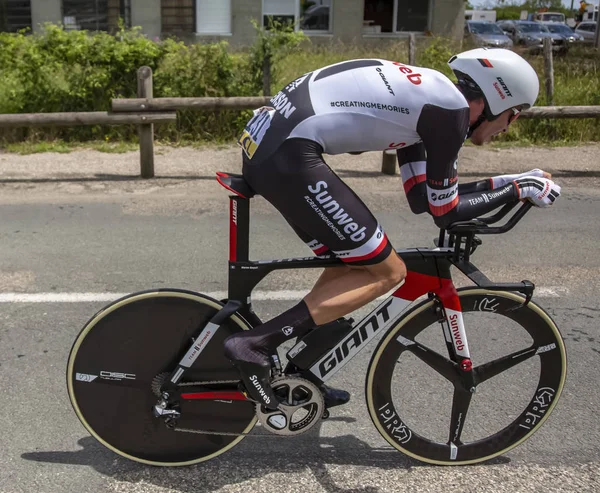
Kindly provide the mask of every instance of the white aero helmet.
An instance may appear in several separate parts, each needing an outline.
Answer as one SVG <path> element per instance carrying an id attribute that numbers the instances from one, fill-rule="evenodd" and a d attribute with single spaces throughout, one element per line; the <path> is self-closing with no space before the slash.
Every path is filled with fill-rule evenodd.
<path id="1" fill-rule="evenodd" d="M 517 54 L 509 50 L 496 48 L 478 48 L 461 53 L 452 57 L 448 63 L 457 76 L 460 84 L 467 84 L 472 89 L 479 90 L 483 95 L 486 104 L 485 117 L 489 120 L 495 119 L 503 112 L 511 108 L 525 109 L 533 106 L 537 98 L 539 90 L 539 80 L 536 72 L 528 62 Z M 473 82 L 479 87 L 472 87 Z M 465 74 L 471 80 L 466 79 Z"/>

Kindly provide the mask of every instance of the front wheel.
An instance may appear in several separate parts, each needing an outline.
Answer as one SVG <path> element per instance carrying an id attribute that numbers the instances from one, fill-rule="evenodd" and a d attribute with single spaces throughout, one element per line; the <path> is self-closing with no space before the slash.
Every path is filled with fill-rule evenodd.
<path id="1" fill-rule="evenodd" d="M 533 302 L 523 307 L 524 297 L 513 293 L 489 291 L 477 288 L 464 288 L 459 293 L 476 385 L 469 390 L 457 385 L 453 375 L 461 371 L 448 358 L 445 338 L 433 300 L 426 300 L 415 307 L 385 334 L 374 353 L 369 366 L 366 384 L 367 405 L 371 418 L 381 435 L 396 449 L 421 461 L 443 465 L 471 464 L 491 459 L 517 446 L 538 430 L 556 405 L 566 379 L 566 352 L 562 337 L 550 316 Z"/>
<path id="2" fill-rule="evenodd" d="M 153 415 L 161 378 L 170 374 L 204 326 L 223 307 L 221 303 L 198 293 L 176 290 L 160 290 L 136 293 L 114 302 L 97 313 L 84 327 L 75 341 L 68 360 L 67 381 L 69 396 L 76 414 L 89 433 L 111 450 L 129 459 L 148 464 L 164 466 L 187 465 L 213 458 L 237 444 L 256 422 L 255 405 L 250 401 L 204 400 L 181 401 L 181 428 L 213 431 L 218 434 L 205 434 L 177 432 L 167 427 L 164 420 Z M 184 377 L 182 382 L 238 380 L 240 376 L 223 354 L 223 341 L 229 335 L 249 328 L 248 323 L 234 314 L 221 325 Z"/>

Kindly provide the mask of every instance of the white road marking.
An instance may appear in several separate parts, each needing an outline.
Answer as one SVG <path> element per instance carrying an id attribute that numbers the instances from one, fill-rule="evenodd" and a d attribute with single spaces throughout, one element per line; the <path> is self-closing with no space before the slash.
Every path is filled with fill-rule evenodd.
<path id="1" fill-rule="evenodd" d="M 116 300 L 129 294 L 129 293 L 106 292 L 104 293 L 92 293 L 88 292 L 74 293 L 62 292 L 64 293 L 0 293 L 0 303 L 75 303 L 108 302 Z M 290 301 L 302 299 L 308 292 L 307 290 L 259 291 L 252 293 L 252 301 Z M 537 287 L 535 291 L 534 298 L 554 298 L 569 295 L 569 289 L 562 286 L 550 286 L 546 287 Z M 226 298 L 228 294 L 224 291 L 203 293 L 212 298 L 219 300 Z"/>

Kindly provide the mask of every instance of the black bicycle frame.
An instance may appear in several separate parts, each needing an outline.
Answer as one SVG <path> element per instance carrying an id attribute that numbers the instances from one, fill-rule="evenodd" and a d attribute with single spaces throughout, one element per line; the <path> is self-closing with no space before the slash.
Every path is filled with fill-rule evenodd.
<path id="1" fill-rule="evenodd" d="M 250 205 L 250 200 L 233 194 L 230 198 L 230 233 L 228 299 L 238 301 L 242 305 L 236 310 L 253 326 L 263 323 L 252 310 L 251 291 L 272 271 L 286 269 L 324 268 L 345 265 L 342 261 L 333 255 L 293 258 L 263 261 L 249 261 Z M 492 290 L 521 292 L 530 297 L 533 292 L 533 285 L 527 281 L 516 283 L 493 283 L 469 261 L 474 234 L 471 230 L 464 233 L 454 233 L 450 238 L 450 244 L 444 248 L 442 244 L 438 249 L 418 248 L 395 251 L 405 263 L 410 277 L 419 274 L 445 280 L 451 280 L 450 267 L 454 265 L 478 286 Z M 426 287 L 435 288 L 429 281 Z M 443 229 L 439 239 L 444 237 Z M 461 247 L 465 242 L 465 249 Z M 409 284 L 408 278 L 405 284 Z"/>
<path id="2" fill-rule="evenodd" d="M 439 314 L 439 320 L 445 328 L 446 342 L 450 359 L 463 370 L 461 380 L 463 388 L 470 388 L 474 385 L 459 296 L 452 281 L 450 268 L 454 265 L 478 286 L 489 290 L 520 292 L 526 295 L 526 304 L 533 294 L 534 286 L 529 280 L 518 283 L 493 283 L 470 262 L 470 255 L 480 243 L 474 233 L 500 233 L 512 228 L 527 211 L 529 207 L 522 207 L 504 227 L 488 229 L 486 225 L 505 216 L 514 205 L 510 205 L 491 218 L 457 224 L 447 231 L 441 231 L 438 249 L 416 248 L 396 251 L 407 266 L 407 276 L 404 283 L 393 293 L 389 303 L 380 305 L 377 309 L 355 325 L 350 333 L 343 335 L 334 348 L 310 369 L 315 379 L 323 381 L 341 368 L 372 340 L 375 332 L 385 327 L 401 314 L 409 304 L 424 294 L 436 298 L 436 309 Z M 324 268 L 344 265 L 341 260 L 331 255 L 259 261 L 249 261 L 250 209 L 250 199 L 232 194 L 230 198 L 230 231 L 228 299 L 225 305 L 205 327 L 200 328 L 196 340 L 201 343 L 193 343 L 171 376 L 170 382 L 165 389 L 174 387 L 204 347 L 201 342 L 212 334 L 224 320 L 235 313 L 241 316 L 253 327 L 263 323 L 252 308 L 251 292 L 272 271 L 286 269 Z M 439 366 L 439 355 L 431 353 L 425 358 L 434 358 L 430 362 Z M 199 393 L 193 398 L 203 398 Z"/>

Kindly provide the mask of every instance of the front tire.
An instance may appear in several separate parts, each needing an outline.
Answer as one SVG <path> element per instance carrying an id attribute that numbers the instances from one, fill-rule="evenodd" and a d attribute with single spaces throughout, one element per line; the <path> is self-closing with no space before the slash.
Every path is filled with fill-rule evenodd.
<path id="1" fill-rule="evenodd" d="M 475 373 L 489 378 L 477 386 L 477 394 L 454 387 L 451 382 L 434 371 L 418 357 L 419 345 L 430 350 L 435 346 L 435 338 L 441 339 L 436 353 L 444 353 L 446 346 L 432 300 L 425 300 L 410 311 L 384 336 L 375 351 L 369 365 L 366 383 L 367 404 L 371 419 L 383 437 L 396 449 L 420 461 L 442 465 L 470 464 L 485 461 L 505 453 L 530 437 L 546 420 L 554 408 L 562 391 L 566 376 L 566 350 L 558 329 L 548 314 L 533 302 L 523 307 L 524 297 L 513 293 L 487 291 L 476 287 L 458 290 Z M 467 411 L 450 427 L 450 416 L 462 397 L 468 400 Z M 504 329 L 511 335 L 496 345 L 494 338 Z M 490 359 L 484 357 L 486 352 L 496 352 Z M 505 363 L 517 358 L 520 364 Z"/>

